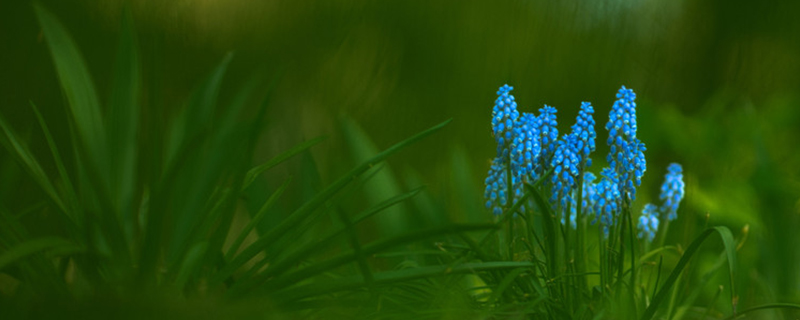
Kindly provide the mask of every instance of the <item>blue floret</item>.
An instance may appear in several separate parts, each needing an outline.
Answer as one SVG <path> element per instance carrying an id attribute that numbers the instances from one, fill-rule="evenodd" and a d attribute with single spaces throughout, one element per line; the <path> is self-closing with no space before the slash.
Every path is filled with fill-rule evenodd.
<path id="1" fill-rule="evenodd" d="M 661 208 L 661 211 L 667 214 L 667 219 L 671 221 L 677 218 L 677 210 L 685 192 L 681 164 L 673 163 L 668 166 L 668 171 L 665 176 L 665 180 L 661 187 L 660 199 L 664 202 Z"/>

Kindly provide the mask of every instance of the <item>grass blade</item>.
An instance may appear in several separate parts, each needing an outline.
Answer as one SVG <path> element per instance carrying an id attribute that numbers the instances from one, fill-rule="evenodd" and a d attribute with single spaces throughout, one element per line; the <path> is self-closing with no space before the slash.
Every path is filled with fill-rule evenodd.
<path id="1" fill-rule="evenodd" d="M 351 157 L 358 163 L 366 160 L 379 153 L 379 150 L 368 136 L 367 133 L 352 120 L 343 116 L 340 120 L 340 127 L 341 127 L 350 150 Z M 388 163 L 380 172 L 376 173 L 373 179 L 364 183 L 364 192 L 367 200 L 370 205 L 375 204 L 391 196 L 401 192 L 399 185 Z M 386 210 L 380 217 L 376 218 L 377 231 L 381 234 L 388 235 L 396 235 L 409 228 L 410 222 L 409 216 L 405 208 L 402 204 Z"/>
<path id="2" fill-rule="evenodd" d="M 391 155 L 439 130 L 449 123 L 452 120 L 447 120 L 409 138 L 396 144 L 355 168 L 318 194 L 299 208 L 277 226 L 272 229 L 258 240 L 247 248 L 232 261 L 223 268 L 214 278 L 217 282 L 225 279 L 260 252 L 269 246 L 273 241 L 282 236 L 291 229 L 291 227 L 301 222 L 315 210 L 356 178 L 371 168 Z"/>
<path id="3" fill-rule="evenodd" d="M 269 210 L 281 196 L 291 181 L 291 176 L 274 192 L 262 206 L 253 218 L 247 223 L 228 250 L 226 256 L 226 260 L 230 260 L 237 251 L 247 236 L 261 221 Z"/>
<path id="4" fill-rule="evenodd" d="M 63 212 L 68 213 L 70 212 L 66 206 L 47 175 L 42 168 L 34 156 L 30 152 L 26 146 L 20 141 L 1 116 L 0 119 L 0 127 L 3 131 L 7 139 L 8 144 L 4 143 L 11 153 L 15 155 L 23 166 L 46 193 Z"/>
<path id="5" fill-rule="evenodd" d="M 128 243 L 133 243 L 135 220 L 132 205 L 136 181 L 137 143 L 137 134 L 139 119 L 140 64 L 136 36 L 130 11 L 126 8 L 122 15 L 121 34 L 118 46 L 111 97 L 108 109 L 109 143 L 111 175 L 111 194 Z"/>
<path id="6" fill-rule="evenodd" d="M 254 282 L 258 282 L 258 279 L 265 279 L 282 273 L 298 263 L 303 259 L 316 252 L 324 249 L 335 243 L 333 240 L 347 231 L 344 227 L 342 229 L 332 232 L 325 236 L 321 237 L 319 241 L 313 242 L 291 253 L 283 259 L 276 263 L 255 279 Z M 396 196 L 366 210 L 355 217 L 352 221 L 353 225 L 357 224 L 366 219 L 378 213 L 387 208 L 411 198 L 418 194 L 423 189 L 420 187 L 404 194 Z"/>
<path id="7" fill-rule="evenodd" d="M 194 273 L 202 259 L 208 249 L 209 244 L 208 241 L 202 241 L 192 246 L 189 250 L 180 267 L 175 282 L 177 289 L 183 290 L 191 275 Z"/>
<path id="8" fill-rule="evenodd" d="M 378 241 L 362 247 L 362 255 L 371 255 L 402 244 L 413 242 L 428 238 L 449 234 L 454 234 L 465 232 L 477 231 L 496 228 L 495 224 L 461 224 L 416 231 Z M 356 261 L 357 257 L 355 253 L 349 252 L 324 261 L 286 274 L 272 279 L 267 288 L 272 290 L 284 288 L 300 281 L 351 262 Z M 259 282 L 250 281 L 230 290 L 229 294 L 234 295 L 260 284 Z"/>
<path id="9" fill-rule="evenodd" d="M 265 163 L 250 169 L 246 174 L 242 189 L 243 190 L 251 185 L 259 175 L 273 167 L 294 156 L 325 140 L 327 136 L 322 136 L 304 142 L 282 153 Z"/>
<path id="10" fill-rule="evenodd" d="M 518 268 L 513 270 L 506 275 L 493 291 L 489 301 L 492 301 L 492 303 L 498 303 L 503 294 L 511 285 L 516 279 L 519 275 L 535 266 L 531 266 L 527 268 Z"/>
<path id="11" fill-rule="evenodd" d="M 76 45 L 68 33 L 55 16 L 38 3 L 34 3 L 35 12 L 41 26 L 42 32 L 50 50 L 60 83 L 69 105 L 77 130 L 88 153 L 92 164 L 101 173 L 107 173 L 107 164 L 106 133 L 103 123 L 99 100 L 87 68 Z M 100 174 L 106 180 L 108 175 Z"/>
<path id="12" fill-rule="evenodd" d="M 52 237 L 40 238 L 24 242 L 15 246 L 4 252 L 0 256 L 0 270 L 26 257 L 49 249 L 66 248 L 75 248 L 74 244 L 64 239 Z"/>
<path id="13" fill-rule="evenodd" d="M 503 261 L 497 262 L 468 263 L 452 267 L 448 266 L 430 266 L 383 272 L 373 274 L 374 284 L 379 285 L 384 285 L 419 279 L 459 274 L 469 274 L 483 271 L 513 269 L 520 268 L 530 268 L 534 265 L 529 262 L 512 262 Z M 316 283 L 295 287 L 278 292 L 275 296 L 287 300 L 296 300 L 330 293 L 350 290 L 364 287 L 366 284 L 362 276 L 352 276 L 324 283 Z"/>
<path id="14" fill-rule="evenodd" d="M 709 236 L 715 232 L 719 234 L 725 247 L 725 252 L 728 260 L 731 290 L 731 302 L 733 315 L 736 315 L 736 296 L 734 282 L 736 259 L 736 244 L 730 230 L 726 227 L 714 227 L 706 230 L 691 243 L 679 261 L 675 268 L 670 274 L 641 317 L 642 320 L 648 320 L 652 318 L 660 304 L 664 301 L 670 290 L 677 280 L 683 270 L 704 241 Z"/>
<path id="15" fill-rule="evenodd" d="M 461 224 L 416 231 L 378 241 L 362 248 L 363 254 L 368 255 L 374 254 L 393 247 L 406 243 L 418 241 L 429 238 L 449 234 L 454 234 L 462 232 L 478 231 L 495 228 L 495 224 Z M 325 261 L 287 274 L 279 279 L 276 279 L 274 284 L 270 287 L 280 287 L 292 284 L 298 281 L 320 273 L 337 267 L 349 262 L 353 261 L 357 258 L 354 253 L 348 253 Z"/>
<path id="16" fill-rule="evenodd" d="M 786 303 L 774 303 L 770 304 L 766 304 L 753 307 L 742 310 L 736 314 L 731 315 L 721 320 L 731 320 L 736 319 L 745 315 L 753 311 L 769 309 L 785 309 L 800 310 L 800 304 Z"/>

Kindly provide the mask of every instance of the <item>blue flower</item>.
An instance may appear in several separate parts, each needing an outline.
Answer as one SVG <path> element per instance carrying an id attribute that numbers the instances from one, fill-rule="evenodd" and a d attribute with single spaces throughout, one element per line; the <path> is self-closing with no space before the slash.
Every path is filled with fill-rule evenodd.
<path id="1" fill-rule="evenodd" d="M 572 201 L 572 191 L 576 186 L 576 182 L 580 173 L 578 166 L 580 165 L 579 161 L 578 152 L 575 148 L 577 138 L 572 134 L 562 136 L 558 142 L 550 166 L 554 169 L 551 177 L 552 189 L 551 203 L 558 203 L 562 208 L 566 208 L 567 204 Z"/>
<path id="2" fill-rule="evenodd" d="M 495 158 L 492 162 L 487 178 L 485 180 L 485 189 L 484 196 L 487 200 L 485 205 L 487 209 L 492 209 L 492 212 L 496 215 L 500 215 L 502 212 L 502 208 L 507 205 L 508 198 L 506 174 L 506 167 L 502 159 L 503 158 Z"/>
<path id="3" fill-rule="evenodd" d="M 536 168 L 537 174 L 540 175 L 549 170 L 552 158 L 556 149 L 558 137 L 558 133 L 556 115 L 557 110 L 551 106 L 545 105 L 544 107 L 539 109 L 540 114 L 535 119 L 535 125 L 538 129 L 539 135 L 539 143 L 541 147 L 541 154 L 539 158 L 539 164 Z"/>
<path id="4" fill-rule="evenodd" d="M 576 142 L 577 144 L 575 148 L 578 152 L 582 169 L 585 163 L 585 167 L 590 167 L 592 162 L 590 155 L 596 148 L 595 141 L 596 137 L 595 126 L 595 122 L 592 116 L 594 112 L 593 108 L 589 102 L 582 102 L 581 107 L 576 122 L 572 127 L 572 134 L 577 137 Z"/>
<path id="5" fill-rule="evenodd" d="M 575 198 L 576 197 L 571 197 L 570 215 L 569 216 L 570 227 L 573 229 L 577 229 L 577 208 L 576 210 L 577 204 Z M 561 224 L 566 224 L 565 219 L 562 215 L 561 220 Z"/>
<path id="6" fill-rule="evenodd" d="M 593 198 L 594 210 L 596 217 L 592 224 L 598 221 L 602 224 L 606 236 L 608 236 L 609 227 L 614 225 L 619 208 L 621 197 L 618 185 L 619 180 L 615 171 L 610 168 L 604 168 L 601 173 L 602 178 L 595 186 L 595 195 Z"/>
<path id="7" fill-rule="evenodd" d="M 523 113 L 516 121 L 514 127 L 514 137 L 512 145 L 512 161 L 515 167 L 514 169 L 523 180 L 531 184 L 538 176 L 535 171 L 535 167 L 538 162 L 541 151 L 541 147 L 539 137 L 539 129 L 536 125 L 536 117 L 530 113 Z"/>
<path id="8" fill-rule="evenodd" d="M 636 136 L 637 131 L 635 93 L 623 86 L 617 93 L 617 98 L 609 115 L 609 120 L 605 127 L 609 132 L 607 143 L 610 147 L 607 160 L 611 168 L 615 170 L 619 180 L 620 193 L 632 202 L 635 198 L 636 187 L 640 185 L 641 179 L 646 169 L 646 164 L 644 155 L 645 145 Z"/>
<path id="9" fill-rule="evenodd" d="M 596 184 L 593 182 L 596 180 L 596 176 L 591 172 L 585 172 L 583 177 L 582 188 L 582 210 L 584 215 L 589 215 L 594 213 L 594 209 L 595 199 L 597 196 L 597 191 Z"/>
<path id="10" fill-rule="evenodd" d="M 639 218 L 637 227 L 639 231 L 638 236 L 640 239 L 646 237 L 648 242 L 653 240 L 658 229 L 659 222 L 658 217 L 658 206 L 648 203 L 644 208 L 642 214 Z"/>
<path id="11" fill-rule="evenodd" d="M 497 143 L 497 156 L 504 158 L 508 156 L 508 151 L 513 139 L 513 126 L 519 115 L 514 97 L 510 92 L 514 88 L 506 84 L 497 91 L 498 98 L 496 99 L 492 114 L 492 131 Z"/>
<path id="12" fill-rule="evenodd" d="M 683 180 L 682 168 L 680 164 L 676 163 L 671 163 L 668 167 L 668 171 L 665 176 L 665 180 L 661 187 L 660 199 L 665 202 L 661 208 L 662 212 L 666 213 L 669 221 L 675 220 L 677 217 L 677 210 L 681 201 L 685 194 L 684 189 L 685 186 Z"/>

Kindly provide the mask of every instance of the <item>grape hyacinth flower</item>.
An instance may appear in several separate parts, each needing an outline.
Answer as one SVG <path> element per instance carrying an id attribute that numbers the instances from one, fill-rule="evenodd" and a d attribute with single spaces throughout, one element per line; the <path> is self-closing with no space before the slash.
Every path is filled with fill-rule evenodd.
<path id="1" fill-rule="evenodd" d="M 509 93 L 514 88 L 506 84 L 497 91 L 498 98 L 496 99 L 492 114 L 492 131 L 497 143 L 497 157 L 507 158 L 509 149 L 512 142 L 513 136 L 513 125 L 519 116 L 514 96 Z"/>
<path id="2" fill-rule="evenodd" d="M 485 180 L 485 189 L 484 196 L 487 200 L 485 205 L 487 209 L 492 209 L 492 212 L 496 215 L 500 215 L 502 212 L 502 207 L 506 206 L 508 200 L 507 193 L 506 167 L 503 162 L 502 158 L 495 158 L 492 162 L 487 178 Z"/>
<path id="3" fill-rule="evenodd" d="M 572 229 L 577 229 L 577 204 L 576 197 L 574 196 L 570 198 L 570 205 L 571 203 L 570 210 L 569 221 Z M 566 224 L 565 219 L 562 215 L 561 222 L 562 224 Z"/>
<path id="4" fill-rule="evenodd" d="M 514 170 L 525 182 L 532 183 L 538 176 L 534 170 L 539 158 L 541 151 L 541 146 L 538 138 L 539 134 L 539 130 L 536 124 L 536 117 L 530 113 L 523 113 L 516 121 L 513 129 L 514 135 L 512 146 L 512 162 L 515 167 Z"/>
<path id="5" fill-rule="evenodd" d="M 637 131 L 635 93 L 623 86 L 617 93 L 617 98 L 609 115 L 609 120 L 605 127 L 609 132 L 607 143 L 610 147 L 610 151 L 607 157 L 608 164 L 616 171 L 619 181 L 620 192 L 624 200 L 634 201 L 635 197 L 636 187 L 640 185 L 641 178 L 646 169 L 646 165 L 644 156 L 645 146 L 636 136 Z"/>
<path id="6" fill-rule="evenodd" d="M 653 240 L 658 229 L 659 222 L 658 215 L 658 207 L 650 203 L 647 203 L 644 208 L 642 214 L 639 218 L 639 221 L 637 227 L 639 231 L 638 236 L 639 239 L 646 237 L 647 241 L 651 241 Z"/>
<path id="7" fill-rule="evenodd" d="M 555 152 L 558 138 L 558 133 L 556 116 L 557 110 L 553 107 L 546 105 L 544 107 L 539 109 L 540 114 L 535 119 L 535 125 L 539 132 L 539 141 L 541 149 L 540 162 L 536 169 L 537 174 L 540 175 L 550 169 L 551 160 Z"/>
<path id="8" fill-rule="evenodd" d="M 671 163 L 668 167 L 668 171 L 665 176 L 665 180 L 661 187 L 660 199 L 664 202 L 661 211 L 667 214 L 668 222 L 677 219 L 677 210 L 681 201 L 684 196 L 684 184 L 681 164 L 675 163 Z"/>
<path id="9" fill-rule="evenodd" d="M 595 126 L 595 122 L 592 116 L 594 112 L 593 108 L 589 102 L 582 102 L 581 107 L 576 122 L 572 127 L 572 133 L 577 138 L 575 148 L 578 152 L 579 160 L 579 167 L 582 171 L 586 167 L 591 167 L 592 161 L 590 155 L 596 148 L 595 141 L 596 137 Z"/>
<path id="10" fill-rule="evenodd" d="M 596 180 L 596 176 L 591 172 L 585 172 L 583 177 L 582 186 L 582 207 L 583 215 L 590 215 L 594 213 L 595 199 L 597 196 L 597 191 L 596 184 L 593 182 Z"/>
<path id="11" fill-rule="evenodd" d="M 615 216 L 619 209 L 619 204 L 621 196 L 618 185 L 619 181 L 615 171 L 610 168 L 604 168 L 601 173 L 601 181 L 595 186 L 594 209 L 596 217 L 592 223 L 599 221 L 603 226 L 605 236 L 608 236 L 609 227 L 613 225 L 616 219 Z"/>
<path id="12" fill-rule="evenodd" d="M 576 187 L 576 182 L 580 173 L 578 166 L 580 165 L 579 161 L 578 152 L 575 148 L 577 138 L 572 134 L 566 134 L 558 141 L 556 149 L 551 162 L 551 167 L 554 169 L 551 177 L 552 189 L 551 203 L 556 203 L 565 209 L 567 204 L 572 202 L 572 190 Z"/>

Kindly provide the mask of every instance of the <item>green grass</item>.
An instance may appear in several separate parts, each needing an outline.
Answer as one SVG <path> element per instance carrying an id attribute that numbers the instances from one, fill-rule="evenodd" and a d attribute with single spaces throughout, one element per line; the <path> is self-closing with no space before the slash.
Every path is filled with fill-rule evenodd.
<path id="1" fill-rule="evenodd" d="M 34 7 L 66 100 L 68 137 L 57 140 L 32 99 L 31 107 L 47 146 L 47 159 L 31 151 L 27 141 L 11 124 L 0 118 L 0 142 L 46 198 L 28 211 L 12 212 L 0 205 L 0 284 L 4 319 L 49 316 L 101 317 L 111 311 L 127 317 L 166 317 L 331 318 L 620 319 L 733 318 L 763 309 L 800 309 L 800 304 L 775 303 L 739 309 L 737 255 L 746 234 L 737 239 L 726 226 L 714 226 L 697 233 L 687 247 L 663 244 L 665 235 L 659 234 L 656 247 L 649 248 L 634 237 L 630 205 L 625 208 L 622 220 L 606 240 L 586 218 L 579 219 L 577 232 L 563 226 L 543 196 L 547 175 L 526 188 L 525 196 L 493 221 L 487 211 L 484 220 L 453 223 L 421 186 L 403 188 L 385 160 L 446 127 L 450 119 L 434 125 L 381 151 L 352 120 L 341 120 L 352 154 L 361 163 L 331 182 L 316 189 L 295 208 L 279 205 L 301 178 L 293 177 L 271 183 L 275 190 L 264 188 L 265 173 L 297 157 L 311 157 L 310 150 L 326 142 L 324 137 L 312 138 L 266 160 L 253 158 L 267 123 L 266 113 L 277 74 L 256 77 L 226 101 L 219 97 L 233 54 L 229 54 L 205 78 L 177 116 L 155 129 L 143 111 L 141 66 L 133 20 L 125 14 L 119 40 L 110 99 L 103 105 L 78 47 L 55 16 L 39 4 Z M 701 247 L 712 234 L 719 234 L 723 250 L 701 252 Z M 697 303 L 701 290 L 721 285 L 707 306 Z M 27 219 L 38 215 L 54 221 L 55 228 L 41 228 Z M 709 267 L 696 260 L 700 254 L 718 259 Z M 459 200 L 475 197 L 467 186 L 459 191 Z M 263 99 L 253 111 L 247 108 L 257 95 Z M 456 154 L 453 166 L 456 171 L 465 166 Z M 314 175 L 314 167 L 303 167 L 303 175 Z M 434 217 L 419 214 L 424 206 Z"/>

